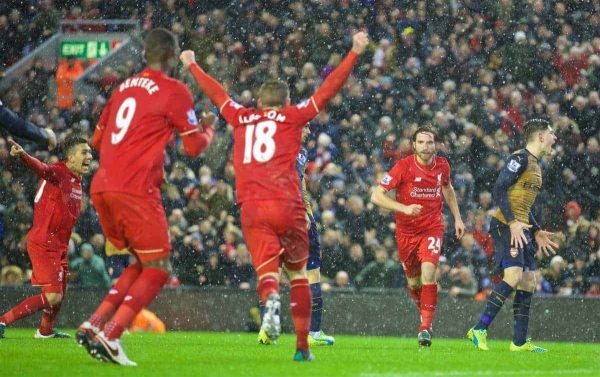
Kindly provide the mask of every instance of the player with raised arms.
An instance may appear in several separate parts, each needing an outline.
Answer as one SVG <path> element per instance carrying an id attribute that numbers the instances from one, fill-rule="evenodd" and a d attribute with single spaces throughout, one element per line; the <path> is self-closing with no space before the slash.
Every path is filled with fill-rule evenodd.
<path id="1" fill-rule="evenodd" d="M 264 83 L 259 90 L 258 108 L 246 108 L 233 101 L 220 84 L 200 68 L 196 63 L 193 51 L 184 51 L 181 55 L 182 62 L 188 67 L 203 91 L 217 107 L 222 115 L 234 128 L 233 162 L 236 173 L 237 200 L 241 207 L 241 218 L 242 228 L 258 278 L 258 290 L 260 299 L 266 306 L 261 328 L 273 342 L 280 334 L 279 264 L 281 260 L 291 282 L 291 308 L 296 334 L 295 361 L 311 361 L 314 357 L 309 350 L 308 337 L 311 313 L 311 294 L 307 277 L 306 267 L 309 251 L 305 209 L 302 201 L 299 181 L 296 172 L 296 157 L 300 151 L 302 130 L 306 123 L 315 117 L 339 91 L 350 74 L 356 62 L 368 44 L 368 36 L 364 31 L 353 35 L 352 49 L 338 66 L 324 81 L 321 87 L 309 99 L 291 107 L 288 84 L 280 80 L 271 79 Z"/>

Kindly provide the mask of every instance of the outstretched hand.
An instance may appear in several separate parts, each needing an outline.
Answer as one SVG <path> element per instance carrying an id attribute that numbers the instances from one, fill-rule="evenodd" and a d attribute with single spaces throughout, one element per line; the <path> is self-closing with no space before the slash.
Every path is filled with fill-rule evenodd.
<path id="1" fill-rule="evenodd" d="M 184 50 L 180 55 L 180 59 L 183 64 L 188 68 L 191 64 L 196 63 L 195 55 L 194 51 L 190 50 Z"/>
<path id="2" fill-rule="evenodd" d="M 525 235 L 524 230 L 532 227 L 533 226 L 519 221 L 514 221 L 509 225 L 511 236 L 511 246 L 521 249 L 528 243 L 527 237 Z"/>
<path id="3" fill-rule="evenodd" d="M 6 139 L 11 146 L 10 155 L 14 157 L 18 157 L 22 156 L 25 152 L 23 148 L 11 138 Z"/>
<path id="4" fill-rule="evenodd" d="M 359 55 L 363 53 L 368 45 L 369 43 L 369 38 L 367 33 L 363 31 L 362 31 L 355 33 L 353 36 L 353 42 L 352 51 L 353 51 Z"/>
<path id="5" fill-rule="evenodd" d="M 540 230 L 535 233 L 535 239 L 538 246 L 538 249 L 542 251 L 548 257 L 552 255 L 556 254 L 556 250 L 559 246 L 557 243 L 553 242 L 550 238 L 554 233 L 543 230 Z"/>

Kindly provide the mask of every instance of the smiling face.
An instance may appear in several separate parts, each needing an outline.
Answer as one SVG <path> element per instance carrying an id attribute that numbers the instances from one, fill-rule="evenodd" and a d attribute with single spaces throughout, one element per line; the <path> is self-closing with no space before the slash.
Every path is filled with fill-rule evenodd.
<path id="1" fill-rule="evenodd" d="M 67 152 L 67 166 L 71 171 L 74 175 L 81 176 L 89 172 L 92 159 L 92 151 L 90 147 L 87 143 L 82 143 L 72 146 Z"/>

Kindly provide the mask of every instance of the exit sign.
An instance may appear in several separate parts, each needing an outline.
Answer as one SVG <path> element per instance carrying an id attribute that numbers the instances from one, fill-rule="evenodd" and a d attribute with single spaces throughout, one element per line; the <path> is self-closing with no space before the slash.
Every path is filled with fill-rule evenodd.
<path id="1" fill-rule="evenodd" d="M 107 40 L 101 41 L 74 41 L 70 40 L 68 41 L 62 41 L 60 48 L 60 56 L 64 58 L 80 58 L 97 59 L 105 56 L 111 51 L 111 41 Z"/>

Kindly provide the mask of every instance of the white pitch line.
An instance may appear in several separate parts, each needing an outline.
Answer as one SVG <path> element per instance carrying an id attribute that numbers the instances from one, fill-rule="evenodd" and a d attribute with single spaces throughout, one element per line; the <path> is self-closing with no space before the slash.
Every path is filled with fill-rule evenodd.
<path id="1" fill-rule="evenodd" d="M 557 375 L 569 375 L 590 374 L 598 372 L 591 369 L 571 369 L 569 370 L 547 370 L 543 371 L 537 370 L 494 371 L 455 371 L 433 372 L 419 372 L 397 373 L 362 373 L 360 377 L 434 377 L 457 376 L 514 376 L 525 375 L 529 376 L 536 375 L 550 376 Z"/>

